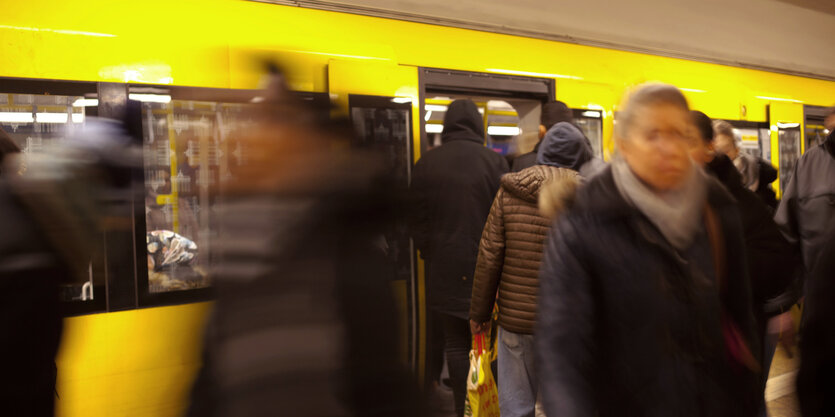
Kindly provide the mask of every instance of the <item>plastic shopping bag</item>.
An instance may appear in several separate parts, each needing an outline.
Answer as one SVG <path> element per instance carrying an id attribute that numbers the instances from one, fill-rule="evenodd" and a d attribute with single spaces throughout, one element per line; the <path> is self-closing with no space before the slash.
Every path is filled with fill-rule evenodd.
<path id="1" fill-rule="evenodd" d="M 467 380 L 467 396 L 464 413 L 465 417 L 500 417 L 497 387 L 491 368 L 491 346 L 489 338 L 485 338 L 484 332 L 475 336 L 474 345 L 469 355 L 470 363 L 470 368 Z"/>

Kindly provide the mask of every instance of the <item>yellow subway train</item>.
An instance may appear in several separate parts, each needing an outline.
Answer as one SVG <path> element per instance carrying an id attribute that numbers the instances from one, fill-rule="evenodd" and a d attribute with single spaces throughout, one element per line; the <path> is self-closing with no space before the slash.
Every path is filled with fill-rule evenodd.
<path id="1" fill-rule="evenodd" d="M 613 150 L 612 131 L 620 99 L 626 88 L 653 79 L 679 86 L 694 108 L 716 119 L 730 120 L 738 130 L 745 150 L 770 160 L 781 172 L 774 186 L 778 193 L 797 158 L 821 136 L 823 108 L 835 104 L 835 81 L 682 59 L 464 29 L 257 2 L 223 0 L 118 2 L 32 0 L 6 4 L 0 19 L 0 125 L 29 152 L 48 152 L 50 142 L 61 139 L 91 115 L 107 115 L 113 105 L 129 98 L 141 101 L 145 152 L 145 213 L 129 234 L 106 235 L 101 242 L 101 255 L 90 262 L 90 281 L 63 291 L 69 311 L 58 361 L 57 416 L 177 416 L 183 413 L 192 379 L 200 364 L 200 331 L 211 307 L 207 255 L 199 253 L 195 268 L 164 275 L 147 268 L 146 233 L 168 228 L 204 247 L 212 239 L 210 186 L 228 174 L 230 164 L 246 164 L 246 157 L 236 146 L 235 127 L 247 121 L 237 116 L 243 105 L 256 101 L 265 61 L 280 62 L 292 89 L 307 101 L 335 104 L 335 111 L 352 118 L 360 135 L 382 128 L 394 139 L 402 176 L 407 182 L 412 163 L 434 145 L 446 105 L 457 97 L 473 98 L 483 113 L 489 146 L 505 154 L 530 151 L 542 101 L 557 99 L 567 103 L 599 155 L 609 159 Z M 406 239 L 401 242 L 408 250 L 391 288 L 400 303 L 403 359 L 423 378 L 426 353 L 426 308 L 422 265 Z"/>

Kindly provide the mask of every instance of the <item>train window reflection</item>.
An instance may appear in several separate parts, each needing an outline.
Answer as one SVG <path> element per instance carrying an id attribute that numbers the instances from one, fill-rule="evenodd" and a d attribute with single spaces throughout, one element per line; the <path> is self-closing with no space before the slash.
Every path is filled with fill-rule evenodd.
<path id="1" fill-rule="evenodd" d="M 243 165 L 245 156 L 237 136 L 250 121 L 244 112 L 247 105 L 199 101 L 171 100 L 151 100 L 141 97 L 131 97 L 142 100 L 145 186 L 146 240 L 149 292 L 155 293 L 202 288 L 210 286 L 209 265 L 212 260 L 210 245 L 217 232 L 214 222 L 213 210 L 217 202 L 219 185 L 232 177 L 236 166 Z"/>
<path id="2" fill-rule="evenodd" d="M 83 126 L 89 110 L 97 107 L 97 100 L 73 95 L 24 94 L 0 93 L 0 127 L 22 150 L 24 158 L 20 168 L 21 172 L 33 164 L 26 162 L 39 154 L 48 154 L 54 146 L 70 137 L 75 131 Z M 91 301 L 104 296 L 103 267 L 101 242 L 94 242 L 95 250 L 89 262 L 87 279 L 81 282 L 66 283 L 61 286 L 60 294 L 62 301 Z"/>

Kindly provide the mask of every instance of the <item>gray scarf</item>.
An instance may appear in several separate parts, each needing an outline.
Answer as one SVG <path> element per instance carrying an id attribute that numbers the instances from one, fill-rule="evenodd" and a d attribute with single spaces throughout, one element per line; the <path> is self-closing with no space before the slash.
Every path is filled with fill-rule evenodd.
<path id="1" fill-rule="evenodd" d="M 693 166 L 690 173 L 679 188 L 661 193 L 657 193 L 651 189 L 634 174 L 625 160 L 621 157 L 616 157 L 612 163 L 612 171 L 615 184 L 620 194 L 626 201 L 644 214 L 660 231 L 665 238 L 678 250 L 683 250 L 688 248 L 700 227 L 707 194 L 707 177 L 700 168 Z"/>

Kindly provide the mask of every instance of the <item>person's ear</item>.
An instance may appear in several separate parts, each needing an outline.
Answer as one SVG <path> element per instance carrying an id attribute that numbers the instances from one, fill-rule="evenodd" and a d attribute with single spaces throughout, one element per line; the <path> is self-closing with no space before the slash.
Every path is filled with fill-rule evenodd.
<path id="1" fill-rule="evenodd" d="M 545 138 L 544 137 L 547 132 L 547 130 L 545 126 L 541 124 L 539 126 L 539 139 Z"/>

